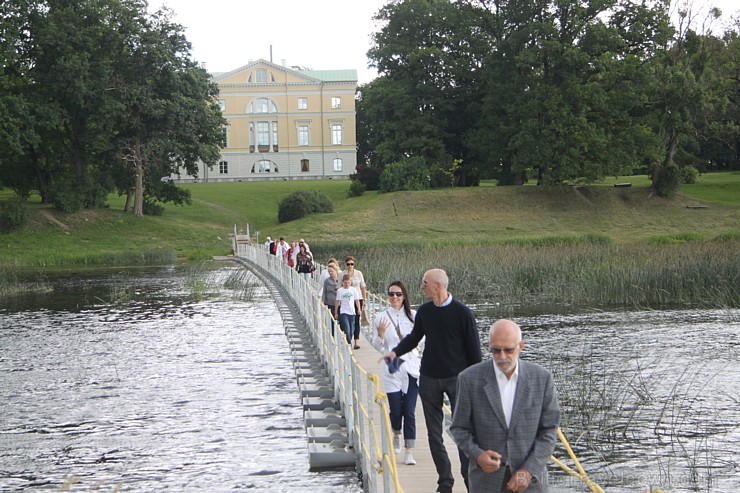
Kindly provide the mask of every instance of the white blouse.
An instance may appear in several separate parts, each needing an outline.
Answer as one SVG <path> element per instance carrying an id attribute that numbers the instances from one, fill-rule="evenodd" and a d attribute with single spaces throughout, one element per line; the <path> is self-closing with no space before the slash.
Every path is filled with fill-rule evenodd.
<path id="1" fill-rule="evenodd" d="M 372 344 L 379 351 L 384 354 L 396 347 L 402 338 L 409 334 L 413 328 L 413 321 L 409 320 L 402 307 L 399 311 L 389 307 L 384 311 L 378 314 L 374 320 Z M 419 374 L 421 358 L 418 349 L 414 350 L 402 356 L 403 362 L 397 372 L 390 374 L 387 363 L 381 362 L 382 389 L 385 393 L 402 391 L 406 393 L 408 389 L 408 376 L 419 379 Z M 382 338 L 378 334 L 377 326 L 384 321 L 387 322 L 387 327 Z M 412 310 L 412 316 L 415 317 L 416 311 Z M 419 346 L 423 347 L 424 339 Z"/>

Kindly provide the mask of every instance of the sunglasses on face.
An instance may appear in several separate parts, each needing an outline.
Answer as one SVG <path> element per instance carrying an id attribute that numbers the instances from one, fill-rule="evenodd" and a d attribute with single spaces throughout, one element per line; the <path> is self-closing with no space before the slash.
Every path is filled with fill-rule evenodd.
<path id="1" fill-rule="evenodd" d="M 503 352 L 508 355 L 513 355 L 516 350 L 518 346 L 513 346 L 515 347 L 491 347 L 491 352 L 495 354 L 499 354 Z"/>
<path id="2" fill-rule="evenodd" d="M 353 266 L 355 265 L 354 262 L 348 262 L 344 265 L 349 266 Z"/>
<path id="3" fill-rule="evenodd" d="M 403 293 L 401 292 L 390 292 L 390 291 L 386 294 L 390 297 L 402 297 L 403 295 Z"/>

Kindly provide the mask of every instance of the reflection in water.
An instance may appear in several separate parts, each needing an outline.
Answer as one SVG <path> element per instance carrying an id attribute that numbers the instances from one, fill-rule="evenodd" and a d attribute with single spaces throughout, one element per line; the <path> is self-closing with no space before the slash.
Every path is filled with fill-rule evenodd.
<path id="1" fill-rule="evenodd" d="M 310 473 L 300 399 L 288 345 L 276 306 L 262 287 L 252 302 L 235 301 L 227 290 L 198 302 L 187 286 L 189 275 L 181 269 L 167 268 L 154 271 L 99 273 L 50 280 L 55 292 L 0 300 L 0 492 L 56 490 L 69 478 L 77 478 L 70 491 L 113 491 L 118 484 L 125 491 L 350 491 L 359 492 L 354 472 Z M 224 277 L 237 267 L 219 265 L 212 275 Z"/>
<path id="2" fill-rule="evenodd" d="M 542 364 L 553 371 L 563 412 L 562 428 L 592 479 L 609 491 L 644 491 L 647 484 L 660 485 L 674 493 L 694 491 L 740 492 L 740 310 L 693 310 L 686 311 L 615 312 L 559 315 L 513 316 L 524 329 L 525 350 L 522 357 Z M 557 471 L 552 478 L 564 491 L 586 491 L 578 482 Z M 488 347 L 488 329 L 495 317 L 479 318 L 484 348 Z M 565 449 L 558 447 L 556 456 L 567 460 Z M 477 314 L 486 313 L 481 306 Z"/>

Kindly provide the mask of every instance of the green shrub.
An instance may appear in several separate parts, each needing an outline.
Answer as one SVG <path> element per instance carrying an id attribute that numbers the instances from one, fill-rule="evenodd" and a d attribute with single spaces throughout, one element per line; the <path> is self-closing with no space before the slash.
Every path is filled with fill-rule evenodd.
<path id="1" fill-rule="evenodd" d="M 714 238 L 713 242 L 723 242 L 740 241 L 740 232 L 729 232 L 720 234 Z"/>
<path id="2" fill-rule="evenodd" d="M 361 182 L 357 180 L 352 180 L 349 187 L 348 192 L 348 197 L 358 197 L 363 195 L 366 190 L 366 186 Z"/>
<path id="3" fill-rule="evenodd" d="M 313 213 L 327 213 L 333 211 L 333 204 L 331 200 L 328 196 L 317 190 L 299 190 L 289 195 L 280 202 L 278 209 L 278 221 L 282 223 L 301 218 Z"/>
<path id="4" fill-rule="evenodd" d="M 0 232 L 6 232 L 24 229 L 28 222 L 28 207 L 26 201 L 21 197 L 16 195 L 3 204 L 0 205 Z"/>
<path id="5" fill-rule="evenodd" d="M 680 184 L 680 172 L 678 167 L 674 165 L 661 168 L 657 183 L 653 184 L 656 192 L 659 196 L 668 197 L 678 191 Z"/>
<path id="6" fill-rule="evenodd" d="M 143 202 L 142 210 L 144 215 L 157 216 L 163 215 L 165 210 L 164 206 L 152 199 L 148 197 L 146 197 Z"/>
<path id="7" fill-rule="evenodd" d="M 382 192 L 391 192 L 403 190 L 421 190 L 430 188 L 431 183 L 430 170 L 426 162 L 423 158 L 414 156 L 387 165 L 380 176 L 379 190 Z"/>
<path id="8" fill-rule="evenodd" d="M 671 235 L 664 235 L 651 237 L 649 241 L 653 244 L 662 245 L 683 244 L 688 242 L 703 241 L 703 236 L 697 233 L 689 232 L 684 232 Z"/>
<path id="9" fill-rule="evenodd" d="M 105 183 L 97 181 L 90 176 L 86 176 L 81 179 L 70 177 L 55 180 L 50 187 L 50 197 L 55 209 L 64 212 L 76 212 L 82 209 L 104 207 L 110 190 L 106 188 Z"/>
<path id="10" fill-rule="evenodd" d="M 697 183 L 700 175 L 699 171 L 695 167 L 691 166 L 682 166 L 679 170 L 680 183 L 685 184 L 693 184 Z"/>

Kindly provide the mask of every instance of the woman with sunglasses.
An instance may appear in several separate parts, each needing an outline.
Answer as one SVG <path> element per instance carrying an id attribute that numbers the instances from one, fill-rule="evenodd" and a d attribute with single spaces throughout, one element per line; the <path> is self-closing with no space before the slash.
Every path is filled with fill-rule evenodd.
<path id="1" fill-rule="evenodd" d="M 348 274 L 350 277 L 352 287 L 356 288 L 360 296 L 359 301 L 360 305 L 360 309 L 355 317 L 355 322 L 353 330 L 354 342 L 354 349 L 360 349 L 359 341 L 362 313 L 364 309 L 364 301 L 367 297 L 366 286 L 363 273 L 355 268 L 355 258 L 352 256 L 347 256 L 345 259 L 346 270 L 339 273 L 340 280 L 344 274 Z"/>
<path id="2" fill-rule="evenodd" d="M 403 429 L 405 450 L 404 463 L 408 465 L 417 464 L 410 451 L 415 446 L 416 432 L 415 408 L 419 391 L 418 382 L 420 367 L 420 355 L 416 349 L 400 358 L 402 362 L 397 358 L 390 364 L 384 362 L 381 369 L 383 390 L 387 395 L 390 409 L 389 416 L 394 435 L 393 444 L 395 453 L 401 453 L 401 430 Z M 387 291 L 389 307 L 375 317 L 373 346 L 384 354 L 397 345 L 413 328 L 416 312 L 411 309 L 406 287 L 401 281 L 394 281 L 389 286 Z"/>

